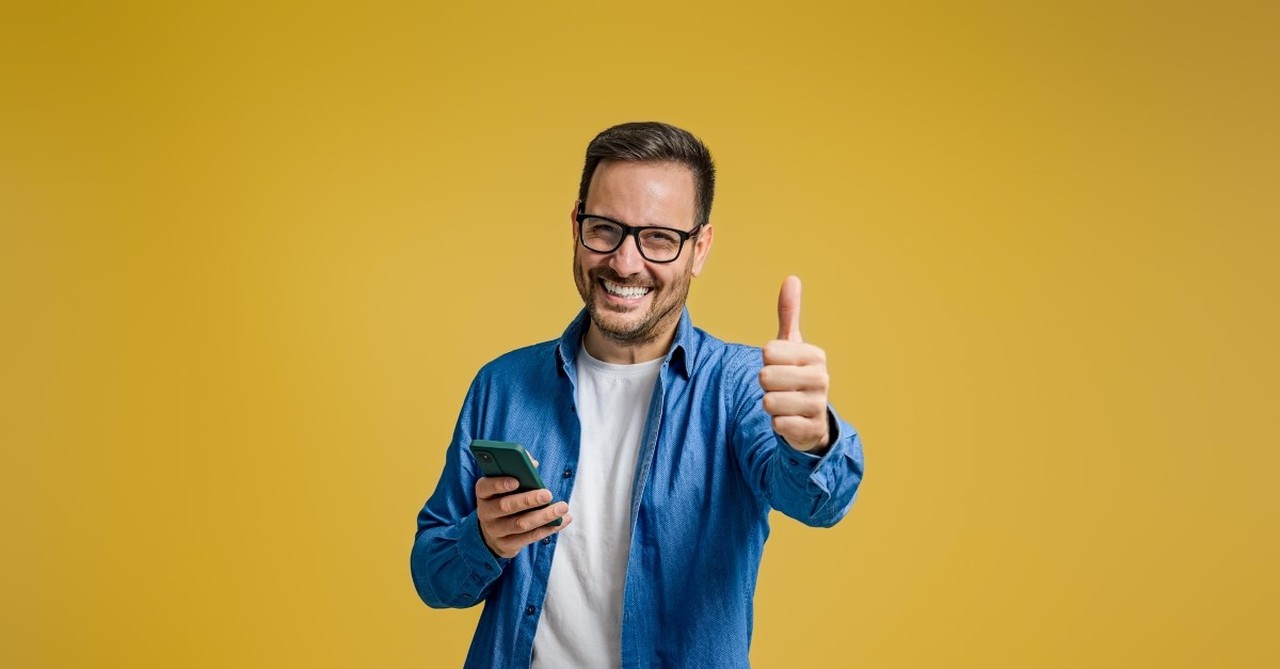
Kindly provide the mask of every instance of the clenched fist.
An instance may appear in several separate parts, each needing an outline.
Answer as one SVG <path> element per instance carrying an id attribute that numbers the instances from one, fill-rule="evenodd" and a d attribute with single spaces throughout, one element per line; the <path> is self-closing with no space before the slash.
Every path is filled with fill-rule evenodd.
<path id="1" fill-rule="evenodd" d="M 764 366 L 759 375 L 759 381 L 764 391 L 763 408 L 772 418 L 773 429 L 795 449 L 805 451 L 819 451 L 829 446 L 830 438 L 827 407 L 830 381 L 827 370 L 825 352 L 819 347 L 803 342 L 799 327 L 801 285 L 798 277 L 790 276 L 785 279 L 779 295 L 778 306 L 779 327 L 777 337 L 763 347 Z"/>

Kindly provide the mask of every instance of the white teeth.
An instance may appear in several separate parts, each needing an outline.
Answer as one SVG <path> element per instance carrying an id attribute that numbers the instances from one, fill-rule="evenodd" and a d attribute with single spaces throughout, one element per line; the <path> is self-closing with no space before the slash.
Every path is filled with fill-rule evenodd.
<path id="1" fill-rule="evenodd" d="M 607 291 L 612 294 L 621 297 L 631 299 L 638 298 L 643 296 L 650 292 L 651 288 L 636 286 L 621 286 L 602 279 L 602 283 Z"/>

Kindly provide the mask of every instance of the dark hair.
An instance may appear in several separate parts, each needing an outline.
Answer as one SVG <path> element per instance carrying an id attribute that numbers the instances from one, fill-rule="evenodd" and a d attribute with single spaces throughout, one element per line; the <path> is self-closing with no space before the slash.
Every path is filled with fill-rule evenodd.
<path id="1" fill-rule="evenodd" d="M 694 179 L 696 209 L 694 226 L 708 223 L 714 193 L 715 169 L 710 152 L 698 138 L 683 129 L 661 122 L 632 122 L 613 126 L 599 134 L 588 144 L 579 192 L 579 200 L 585 205 L 590 183 L 597 166 L 603 160 L 618 160 L 630 162 L 671 162 L 685 166 L 691 171 Z"/>

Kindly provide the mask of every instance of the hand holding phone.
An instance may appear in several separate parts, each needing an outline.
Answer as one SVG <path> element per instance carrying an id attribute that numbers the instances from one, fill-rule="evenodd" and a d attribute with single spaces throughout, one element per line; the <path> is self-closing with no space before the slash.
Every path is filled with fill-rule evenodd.
<path id="1" fill-rule="evenodd" d="M 520 444 L 479 440 L 473 440 L 470 448 L 484 476 L 476 482 L 477 513 L 483 540 L 495 555 L 506 558 L 514 557 L 523 547 L 559 531 L 571 522 L 566 502 L 551 503 L 552 496 L 543 483 L 527 452 Z"/>

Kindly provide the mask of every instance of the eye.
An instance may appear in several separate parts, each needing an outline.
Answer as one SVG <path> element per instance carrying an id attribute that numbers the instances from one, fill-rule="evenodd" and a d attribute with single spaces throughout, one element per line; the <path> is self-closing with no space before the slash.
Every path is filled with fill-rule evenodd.
<path id="1" fill-rule="evenodd" d="M 645 245 L 655 248 L 672 248 L 680 244 L 680 238 L 675 232 L 657 229 L 645 230 L 642 234 L 642 240 Z"/>
<path id="2" fill-rule="evenodd" d="M 615 236 L 620 233 L 620 228 L 614 223 L 602 219 L 594 218 L 586 218 L 583 223 L 583 228 L 584 234 L 595 236 Z"/>

